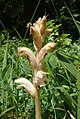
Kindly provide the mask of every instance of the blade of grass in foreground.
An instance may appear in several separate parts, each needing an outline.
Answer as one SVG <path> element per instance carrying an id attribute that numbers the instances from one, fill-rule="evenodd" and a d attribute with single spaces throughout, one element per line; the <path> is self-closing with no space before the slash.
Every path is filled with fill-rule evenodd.
<path id="1" fill-rule="evenodd" d="M 3 77 L 5 77 L 5 72 L 4 71 L 5 71 L 6 68 L 7 66 L 7 55 L 8 55 L 8 40 L 9 40 L 9 34 L 7 34 L 7 43 L 6 43 L 6 48 L 4 52 L 4 58 L 3 58 L 2 70 L 1 70 L 1 77 L 0 78 L 1 78 L 1 88 L 3 88 L 4 87 L 4 80 Z M 3 110 L 5 110 L 4 97 L 5 97 L 5 93 L 4 90 L 1 91 L 1 98 L 2 98 L 3 102 L 2 102 L 2 105 L 3 105 Z M 3 72 L 4 72 L 4 73 Z"/>
<path id="2" fill-rule="evenodd" d="M 78 106 L 77 106 L 77 119 L 80 119 L 80 73 L 78 69 L 78 80 L 77 79 L 78 97 L 77 97 L 78 100 L 77 101 L 78 102 Z M 79 68 L 78 68 L 79 69 Z"/>
<path id="3" fill-rule="evenodd" d="M 4 115 L 11 110 L 15 108 L 15 106 L 13 106 L 9 108 L 4 111 L 0 114 L 0 117 Z"/>
<path id="4" fill-rule="evenodd" d="M 72 62 L 63 55 L 59 53 L 57 53 L 57 55 L 58 59 L 64 68 L 66 68 L 77 80 L 78 71 L 75 67 Z"/>
<path id="5" fill-rule="evenodd" d="M 75 111 L 76 109 L 76 104 L 75 100 L 71 97 L 67 90 L 63 87 L 56 87 L 54 88 L 61 91 L 59 92 L 61 92 L 63 96 L 62 97 L 66 102 L 67 104 L 71 109 Z"/>
<path id="6" fill-rule="evenodd" d="M 9 39 L 9 35 L 8 33 L 7 38 L 6 49 L 4 53 L 3 65 L 2 69 L 4 69 L 7 65 L 7 61 L 8 49 L 8 43 Z"/>

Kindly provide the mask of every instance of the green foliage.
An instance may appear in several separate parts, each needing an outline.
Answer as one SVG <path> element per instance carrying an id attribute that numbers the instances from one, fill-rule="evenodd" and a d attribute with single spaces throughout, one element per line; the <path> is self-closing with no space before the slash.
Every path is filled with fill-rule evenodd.
<path id="1" fill-rule="evenodd" d="M 29 62 L 25 60 L 25 58 L 22 59 L 18 57 L 17 48 L 17 46 L 21 46 L 22 44 L 20 40 L 15 37 L 14 36 L 11 40 L 10 36 L 7 33 L 5 34 L 2 33 L 1 35 L 4 36 L 4 40 L 2 44 L 1 42 L 1 50 L 0 48 L 1 52 L 2 50 L 0 58 L 1 59 L 0 70 L 0 113 L 1 111 L 0 117 L 8 119 L 9 118 L 17 118 L 22 117 L 20 118 L 25 118 L 28 113 L 31 113 L 31 108 L 33 111 L 34 105 L 30 97 L 29 96 L 28 94 L 26 98 L 25 92 L 26 94 L 25 90 L 23 90 L 20 92 L 19 92 L 16 90 L 16 86 L 14 84 L 14 79 L 15 79 L 21 76 L 23 77 L 23 76 L 27 78 L 28 77 L 31 81 L 32 74 L 32 70 L 30 66 L 29 67 Z M 25 98 L 26 102 L 24 102 L 24 100 Z M 19 104 L 22 102 L 23 102 L 25 103 Z M 27 105 L 27 103 L 29 104 L 30 102 L 30 105 Z M 30 46 L 31 46 L 31 44 L 27 45 Z M 25 46 L 25 44 L 22 45 Z M 21 113 L 24 112 L 24 114 Z"/>

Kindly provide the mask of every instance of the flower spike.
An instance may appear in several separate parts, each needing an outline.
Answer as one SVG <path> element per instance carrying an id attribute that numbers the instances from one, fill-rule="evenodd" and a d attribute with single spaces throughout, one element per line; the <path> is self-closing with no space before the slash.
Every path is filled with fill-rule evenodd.
<path id="1" fill-rule="evenodd" d="M 45 40 L 45 36 L 53 31 L 51 30 L 53 29 L 46 29 L 46 20 L 47 22 L 46 16 L 43 16 L 43 18 L 40 17 L 33 25 L 33 26 L 30 27 L 30 33 L 32 34 L 34 41 L 34 47 L 37 52 L 41 51 L 40 50 L 43 46 Z"/>

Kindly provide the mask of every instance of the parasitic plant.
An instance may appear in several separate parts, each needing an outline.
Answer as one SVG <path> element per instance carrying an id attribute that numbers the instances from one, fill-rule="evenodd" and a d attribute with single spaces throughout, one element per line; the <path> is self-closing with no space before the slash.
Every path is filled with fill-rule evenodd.
<path id="1" fill-rule="evenodd" d="M 56 45 L 56 43 L 52 42 L 50 42 L 45 45 L 44 44 L 46 35 L 52 32 L 52 29 L 47 29 L 46 26 L 46 16 L 43 16 L 43 18 L 40 17 L 33 25 L 33 26 L 30 27 L 30 33 L 32 34 L 33 40 L 34 48 L 36 52 L 36 55 L 34 55 L 34 53 L 28 48 L 24 47 L 20 47 L 18 48 L 18 52 L 19 56 L 23 57 L 21 56 L 23 56 L 27 57 L 29 61 L 31 66 L 33 69 L 33 74 L 34 72 L 32 81 L 31 83 L 28 79 L 22 78 L 17 79 L 16 78 L 15 83 L 19 83 L 18 87 L 16 88 L 20 88 L 23 87 L 29 92 L 32 97 L 34 97 L 35 105 L 35 114 L 36 112 L 35 116 L 36 114 L 35 118 L 37 119 L 41 119 L 40 110 L 40 88 L 43 86 L 45 86 L 45 81 L 47 80 L 47 76 L 45 76 L 49 73 L 43 71 L 42 64 L 43 61 L 47 53 L 54 49 L 55 49 Z"/>

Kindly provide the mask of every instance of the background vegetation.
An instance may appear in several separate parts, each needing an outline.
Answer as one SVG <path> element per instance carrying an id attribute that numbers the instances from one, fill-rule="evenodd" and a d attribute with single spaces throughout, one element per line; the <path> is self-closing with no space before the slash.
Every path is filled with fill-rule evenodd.
<path id="1" fill-rule="evenodd" d="M 32 22 L 32 23 L 40 17 L 40 16 L 47 15 L 48 22 L 47 23 L 47 27 L 53 28 L 53 33 L 50 35 L 46 37 L 46 42 L 53 41 L 57 42 L 57 47 L 55 51 L 48 54 L 45 59 L 44 62 L 46 69 L 49 72 L 48 79 L 46 86 L 41 89 L 41 98 L 40 96 L 41 103 L 41 107 L 42 119 L 80 119 L 80 23 L 79 18 L 80 20 L 80 14 L 79 9 L 80 7 L 79 0 L 64 0 L 58 1 L 60 0 L 38 0 L 40 1 L 34 0 L 35 1 L 20 0 L 16 1 L 12 0 L 5 1 L 7 0 L 0 0 L 0 55 L 0 109 L 1 115 L 0 113 L 0 118 L 5 119 L 34 119 L 34 103 L 32 99 L 29 95 L 24 89 L 20 90 L 16 90 L 16 85 L 14 84 L 14 80 L 20 77 L 24 77 L 29 79 L 31 82 L 32 76 L 32 70 L 30 66 L 28 61 L 24 58 L 21 59 L 18 55 L 17 50 L 18 46 L 25 46 L 29 47 L 34 51 L 32 43 L 32 39 L 30 35 L 29 36 L 29 31 L 27 25 L 27 23 Z"/>

